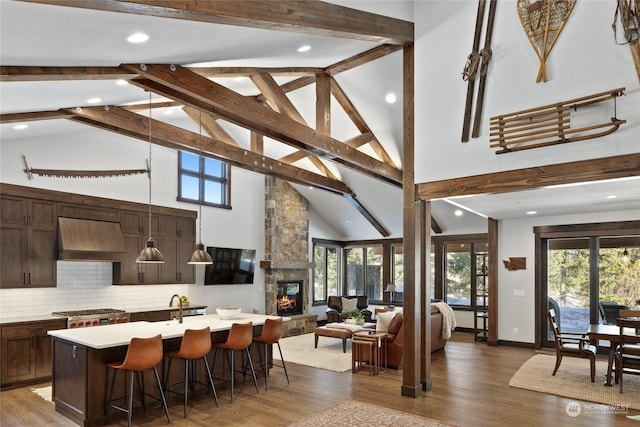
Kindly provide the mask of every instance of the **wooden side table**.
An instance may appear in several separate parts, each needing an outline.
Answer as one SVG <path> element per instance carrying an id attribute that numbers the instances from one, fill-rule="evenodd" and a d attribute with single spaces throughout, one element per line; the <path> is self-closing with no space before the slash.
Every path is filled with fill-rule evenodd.
<path id="1" fill-rule="evenodd" d="M 387 369 L 387 351 L 385 339 L 388 333 L 371 331 L 356 332 L 352 336 L 352 372 L 357 372 L 361 370 L 368 369 L 370 375 L 377 375 Z M 365 354 L 368 355 L 366 362 L 365 358 Z"/>

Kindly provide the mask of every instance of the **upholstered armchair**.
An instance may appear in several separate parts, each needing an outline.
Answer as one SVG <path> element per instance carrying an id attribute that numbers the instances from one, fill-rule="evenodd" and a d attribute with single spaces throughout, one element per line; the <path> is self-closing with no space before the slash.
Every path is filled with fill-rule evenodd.
<path id="1" fill-rule="evenodd" d="M 342 322 L 348 317 L 348 312 L 356 308 L 362 313 L 366 322 L 371 322 L 372 313 L 368 308 L 368 301 L 367 296 L 364 295 L 360 296 L 328 296 L 328 307 L 326 311 L 327 319 L 327 323 Z"/>

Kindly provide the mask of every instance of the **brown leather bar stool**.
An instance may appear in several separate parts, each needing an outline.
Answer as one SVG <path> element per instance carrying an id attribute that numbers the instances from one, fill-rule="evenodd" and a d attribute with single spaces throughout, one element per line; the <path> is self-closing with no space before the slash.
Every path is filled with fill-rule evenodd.
<path id="1" fill-rule="evenodd" d="M 265 381 L 265 389 L 268 389 L 268 365 L 270 345 L 277 344 L 282 364 L 281 366 L 272 361 L 272 366 L 283 367 L 288 385 L 290 383 L 285 363 L 280 346 L 279 341 L 283 333 L 283 318 L 277 319 L 266 319 L 262 329 L 261 335 L 253 338 L 253 342 L 259 345 L 262 344 L 264 350 L 261 354 L 261 361 L 255 366 L 263 366 L 263 369 Z"/>
<path id="2" fill-rule="evenodd" d="M 169 360 L 165 380 L 165 393 L 170 392 L 184 395 L 184 415 L 185 419 L 187 415 L 188 399 L 188 390 L 191 385 L 192 392 L 195 396 L 195 385 L 200 384 L 211 387 L 216 404 L 219 408 L 219 403 L 207 357 L 212 348 L 210 328 L 206 328 L 197 330 L 189 329 L 185 330 L 179 350 L 165 353 Z M 180 359 L 184 360 L 184 372 L 185 370 L 184 382 L 167 385 L 171 368 L 171 363 L 173 359 Z M 209 383 L 203 383 L 195 379 L 195 362 L 200 359 L 204 361 Z M 174 386 L 184 383 L 184 389 L 183 393 L 168 388 Z M 191 365 L 191 380 L 189 380 L 189 365 Z"/>
<path id="3" fill-rule="evenodd" d="M 124 361 L 107 363 L 108 368 L 112 368 L 114 372 L 111 384 L 108 405 L 106 409 L 106 417 L 108 418 L 109 410 L 113 408 L 128 414 L 128 426 L 131 426 L 133 404 L 134 378 L 138 372 L 141 375 L 140 395 L 144 412 L 145 408 L 145 395 L 162 402 L 168 424 L 170 422 L 170 418 L 162 386 L 157 369 L 157 365 L 161 363 L 163 359 L 163 347 L 161 334 L 150 338 L 131 338 Z M 118 371 L 122 371 L 129 374 L 127 391 L 124 397 L 113 399 L 113 394 L 116 376 Z M 144 371 L 153 369 L 156 379 L 160 395 L 160 397 L 154 396 L 145 392 L 144 387 Z M 114 400 L 122 400 L 127 398 L 128 404 L 127 409 L 113 404 Z"/>
<path id="4" fill-rule="evenodd" d="M 224 343 L 214 343 L 215 348 L 214 353 L 213 365 L 215 366 L 215 361 L 218 349 L 227 350 L 230 354 L 230 366 L 231 402 L 233 401 L 235 378 L 235 372 L 244 372 L 235 368 L 235 351 L 244 351 L 247 356 L 247 361 L 250 367 L 257 393 L 259 393 L 255 372 L 249 349 L 253 338 L 253 326 L 251 321 L 247 323 L 233 323 L 229 332 L 227 339 Z"/>

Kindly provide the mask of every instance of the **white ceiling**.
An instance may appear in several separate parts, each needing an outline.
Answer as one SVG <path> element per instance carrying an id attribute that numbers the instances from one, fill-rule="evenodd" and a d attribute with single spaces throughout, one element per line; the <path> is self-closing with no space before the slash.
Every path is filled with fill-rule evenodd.
<path id="1" fill-rule="evenodd" d="M 2 0 L 0 4 L 0 63 L 4 66 L 116 66 L 122 63 L 172 63 L 190 66 L 325 67 L 375 47 L 375 43 L 231 26 Z M 558 189 L 531 190 L 523 197 L 521 193 L 455 199 L 455 205 L 444 201 L 433 201 L 432 215 L 447 234 L 483 231 L 486 227 L 486 217 L 498 219 L 525 217 L 528 210 L 536 210 L 539 215 L 560 215 L 569 213 L 640 209 L 640 182 L 636 180 Z M 338 81 L 398 166 L 402 168 L 402 54 L 396 53 L 335 76 Z M 117 86 L 110 80 L 95 81 L 23 82 L 1 82 L 0 87 L 0 113 L 32 112 L 87 105 L 86 100 L 97 96 L 102 98 L 101 104 L 117 105 L 149 101 L 146 92 L 132 85 Z M 354 192 L 362 204 L 396 237 L 402 234 L 402 189 L 330 163 L 331 168 Z M 314 211 L 347 239 L 380 238 L 379 234 L 345 198 L 296 184 L 297 189 L 310 201 Z M 12 130 L 13 124 L 0 124 L 1 140 L 74 132 L 78 125 L 64 120 L 29 122 L 29 130 L 22 133 Z M 339 4 L 383 14 L 405 20 L 411 20 L 413 4 L 406 1 L 334 1 Z M 308 87 L 288 95 L 312 127 L 314 122 L 314 91 Z M 348 120 L 340 116 L 339 108 L 331 108 L 335 115 L 332 119 L 333 136 L 340 139 L 356 136 Z M 238 83 L 231 79 L 216 79 L 220 83 L 243 94 L 254 95 L 259 92 L 248 79 Z M 193 129 L 193 123 L 180 112 L 162 117 L 163 121 Z M 265 144 L 265 153 L 274 157 L 290 153 L 290 148 L 274 141 Z M 142 31 L 150 35 L 150 41 L 140 45 L 131 45 L 124 40 L 130 33 Z M 383 102 L 387 92 L 394 92 L 399 100 L 392 105 Z M 458 205 L 467 209 L 462 217 L 453 216 Z M 298 53 L 297 48 L 304 44 L 311 45 L 311 51 Z M 231 133 L 243 134 L 225 123 Z M 605 199 L 611 195 L 618 195 L 618 199 Z M 291 79 L 278 78 L 279 84 Z"/>

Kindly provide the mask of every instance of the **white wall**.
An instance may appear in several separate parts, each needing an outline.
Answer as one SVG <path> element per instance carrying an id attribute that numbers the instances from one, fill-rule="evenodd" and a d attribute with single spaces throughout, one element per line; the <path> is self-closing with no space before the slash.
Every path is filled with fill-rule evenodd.
<path id="1" fill-rule="evenodd" d="M 640 95 L 638 79 L 629 47 L 615 45 L 611 28 L 616 3 L 611 1 L 578 1 L 547 61 L 548 82 L 535 83 L 539 62 L 522 28 L 517 14 L 515 1 L 501 1 L 497 3 L 492 45 L 493 55 L 489 66 L 485 96 L 484 111 L 480 137 L 463 144 L 461 138 L 467 83 L 462 80 L 462 71 L 472 46 L 478 2 L 474 0 L 456 1 L 416 1 L 414 5 L 415 27 L 415 159 L 415 179 L 417 183 L 541 165 L 552 164 L 638 152 L 640 148 Z M 625 86 L 627 95 L 617 99 L 617 117 L 628 121 L 617 132 L 605 137 L 551 147 L 498 155 L 489 146 L 488 122 L 490 117 L 590 95 Z M 600 111 L 596 123 L 607 122 L 613 114 L 613 103 L 609 101 L 592 109 Z"/>
<path id="2" fill-rule="evenodd" d="M 3 140 L 0 146 L 0 182 L 142 203 L 148 203 L 148 181 L 146 175 L 116 178 L 94 179 L 47 178 L 37 176 L 32 180 L 23 172 L 23 154 L 32 168 L 71 169 L 122 169 L 145 168 L 148 151 L 148 143 L 79 125 L 70 133 L 50 135 L 46 138 L 31 138 Z M 170 296 L 175 293 L 188 295 L 193 302 L 208 305 L 210 313 L 214 311 L 216 306 L 227 304 L 239 305 L 246 311 L 264 312 L 264 271 L 256 267 L 253 285 L 236 285 L 202 286 L 204 267 L 197 267 L 196 284 L 186 285 L 148 285 L 117 287 L 111 285 L 111 263 L 74 263 L 64 262 L 58 276 L 58 287 L 53 289 L 12 289 L 0 290 L 0 316 L 24 316 L 64 309 L 96 308 L 108 305 L 118 308 L 144 307 L 168 304 Z M 256 249 L 256 263 L 264 258 L 264 179 L 262 175 L 232 167 L 232 210 L 202 207 L 202 240 L 205 245 Z M 198 205 L 177 202 L 177 152 L 154 145 L 152 152 L 152 204 L 197 211 Z M 82 278 L 79 282 L 69 276 Z"/>

